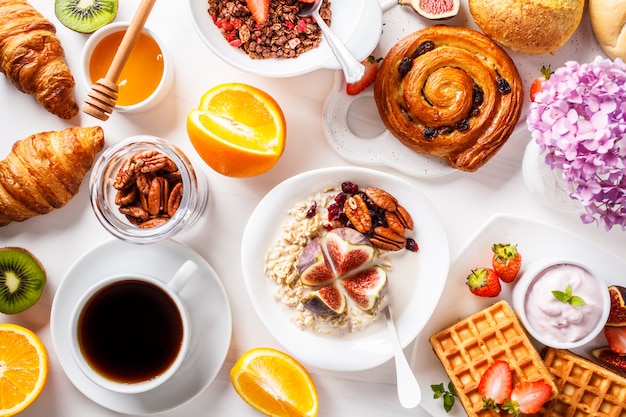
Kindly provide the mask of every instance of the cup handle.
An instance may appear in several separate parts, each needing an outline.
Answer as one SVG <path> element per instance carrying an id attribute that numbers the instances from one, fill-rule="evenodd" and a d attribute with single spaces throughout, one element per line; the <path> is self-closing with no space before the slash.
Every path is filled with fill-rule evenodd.
<path id="1" fill-rule="evenodd" d="M 167 284 L 174 292 L 178 293 L 184 288 L 198 268 L 198 265 L 194 262 L 188 259 L 177 271 L 171 280 Z"/>

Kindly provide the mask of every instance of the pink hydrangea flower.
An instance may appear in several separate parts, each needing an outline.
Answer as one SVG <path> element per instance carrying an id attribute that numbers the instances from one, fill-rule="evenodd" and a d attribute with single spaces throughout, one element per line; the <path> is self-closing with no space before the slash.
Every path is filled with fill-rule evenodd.
<path id="1" fill-rule="evenodd" d="M 626 64 L 619 58 L 613 61 L 599 56 L 590 63 L 567 62 L 542 84 L 543 91 L 539 92 L 531 104 L 527 124 L 533 138 L 545 155 L 545 161 L 553 169 L 561 169 L 564 188 L 571 191 L 570 198 L 580 201 L 584 209 L 581 219 L 585 224 L 594 222 L 603 225 L 607 231 L 617 225 L 626 231 Z"/>

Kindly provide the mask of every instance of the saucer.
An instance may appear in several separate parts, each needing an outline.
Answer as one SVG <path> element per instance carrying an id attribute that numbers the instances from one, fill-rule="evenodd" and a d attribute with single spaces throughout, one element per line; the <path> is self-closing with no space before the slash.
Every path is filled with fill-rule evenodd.
<path id="1" fill-rule="evenodd" d="M 56 354 L 65 373 L 78 390 L 97 404 L 117 412 L 135 415 L 146 415 L 164 412 L 180 406 L 194 398 L 210 385 L 223 365 L 231 340 L 232 320 L 229 302 L 222 283 L 213 269 L 201 256 L 184 244 L 172 240 L 148 246 L 130 244 L 117 240 L 112 240 L 94 248 L 78 260 L 70 269 L 57 289 L 51 312 L 51 332 Z M 95 384 L 81 372 L 71 355 L 69 319 L 74 306 L 86 289 L 105 277 L 121 273 L 139 273 L 151 275 L 163 280 L 169 279 L 184 262 L 190 259 L 198 265 L 198 271 L 180 294 L 187 307 L 191 321 L 192 333 L 188 355 L 175 376 L 159 387 L 149 392 L 137 394 L 125 394 L 109 391 Z"/>

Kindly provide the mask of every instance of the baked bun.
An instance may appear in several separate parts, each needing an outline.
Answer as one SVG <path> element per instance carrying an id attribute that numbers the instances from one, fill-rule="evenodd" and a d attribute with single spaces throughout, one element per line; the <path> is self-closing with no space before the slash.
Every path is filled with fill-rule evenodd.
<path id="1" fill-rule="evenodd" d="M 589 14 L 593 31 L 601 47 L 604 51 L 611 59 L 620 58 L 626 62 L 626 0 L 589 0 Z"/>
<path id="2" fill-rule="evenodd" d="M 384 58 L 379 69 L 374 88 L 375 99 L 381 118 L 388 130 L 406 146 L 419 153 L 428 154 L 447 159 L 453 167 L 466 171 L 474 171 L 486 163 L 504 144 L 517 124 L 520 115 L 523 98 L 522 82 L 514 63 L 503 49 L 485 35 L 469 28 L 442 26 L 432 26 L 410 34 L 394 45 Z"/>
<path id="3" fill-rule="evenodd" d="M 572 36 L 581 22 L 584 6 L 584 0 L 468 0 L 469 9 L 477 26 L 487 35 L 502 45 L 515 52 L 535 55 L 554 51 L 564 45 Z"/>

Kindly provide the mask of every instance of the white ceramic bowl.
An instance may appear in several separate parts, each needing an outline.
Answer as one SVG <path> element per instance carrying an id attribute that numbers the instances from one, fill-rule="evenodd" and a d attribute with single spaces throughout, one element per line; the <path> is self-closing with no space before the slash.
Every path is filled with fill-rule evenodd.
<path id="1" fill-rule="evenodd" d="M 275 78 L 288 77 L 304 74 L 321 68 L 332 69 L 339 69 L 340 65 L 324 38 L 319 47 L 302 54 L 296 58 L 284 59 L 252 59 L 244 51 L 229 44 L 214 23 L 208 12 L 208 5 L 206 0 L 187 0 L 189 7 L 193 24 L 200 37 L 213 53 L 225 62 L 237 68 L 253 74 Z M 347 0 L 345 1 L 333 1 L 331 6 L 332 16 L 331 28 L 347 47 L 355 58 L 360 61 L 366 58 L 375 48 L 380 38 L 382 30 L 382 10 L 379 3 L 375 0 Z"/>
<path id="2" fill-rule="evenodd" d="M 150 28 L 144 27 L 142 32 L 150 37 L 156 42 L 160 49 L 163 57 L 163 74 L 160 82 L 152 94 L 147 98 L 137 104 L 129 105 L 115 105 L 115 112 L 122 112 L 135 113 L 145 111 L 154 107 L 162 101 L 169 93 L 173 84 L 174 69 L 171 58 L 165 48 L 164 44 Z M 89 64 L 95 48 L 105 37 L 113 33 L 126 30 L 129 26 L 129 22 L 115 22 L 104 26 L 91 34 L 84 47 L 81 56 L 81 63 L 80 72 L 83 83 L 88 92 L 91 91 L 93 83 L 98 80 L 91 80 L 89 70 Z"/>
<path id="3" fill-rule="evenodd" d="M 522 270 L 513 289 L 513 306 L 522 323 L 530 335 L 540 343 L 546 346 L 563 349 L 571 349 L 583 346 L 593 341 L 603 329 L 610 311 L 610 299 L 607 285 L 602 277 L 598 276 L 592 269 L 580 262 L 571 259 L 541 258 L 531 263 Z M 589 275 L 589 279 L 593 281 L 593 287 L 599 292 L 597 305 L 601 308 L 597 320 L 589 331 L 574 340 L 568 341 L 560 341 L 549 335 L 547 327 L 542 329 L 533 325 L 528 315 L 528 299 L 533 287 L 546 271 L 562 265 L 572 266 L 586 271 Z M 563 288 L 544 288 L 543 294 L 552 300 L 552 294 L 547 294 L 553 290 L 565 291 L 565 284 Z M 542 316 L 542 323 L 554 324 L 557 319 L 556 317 Z M 590 297 L 583 296 L 588 305 L 592 303 Z M 582 295 L 574 288 L 573 295 Z M 548 305 L 549 302 L 544 300 L 540 305 Z M 559 320 L 563 319 L 562 315 Z"/>

